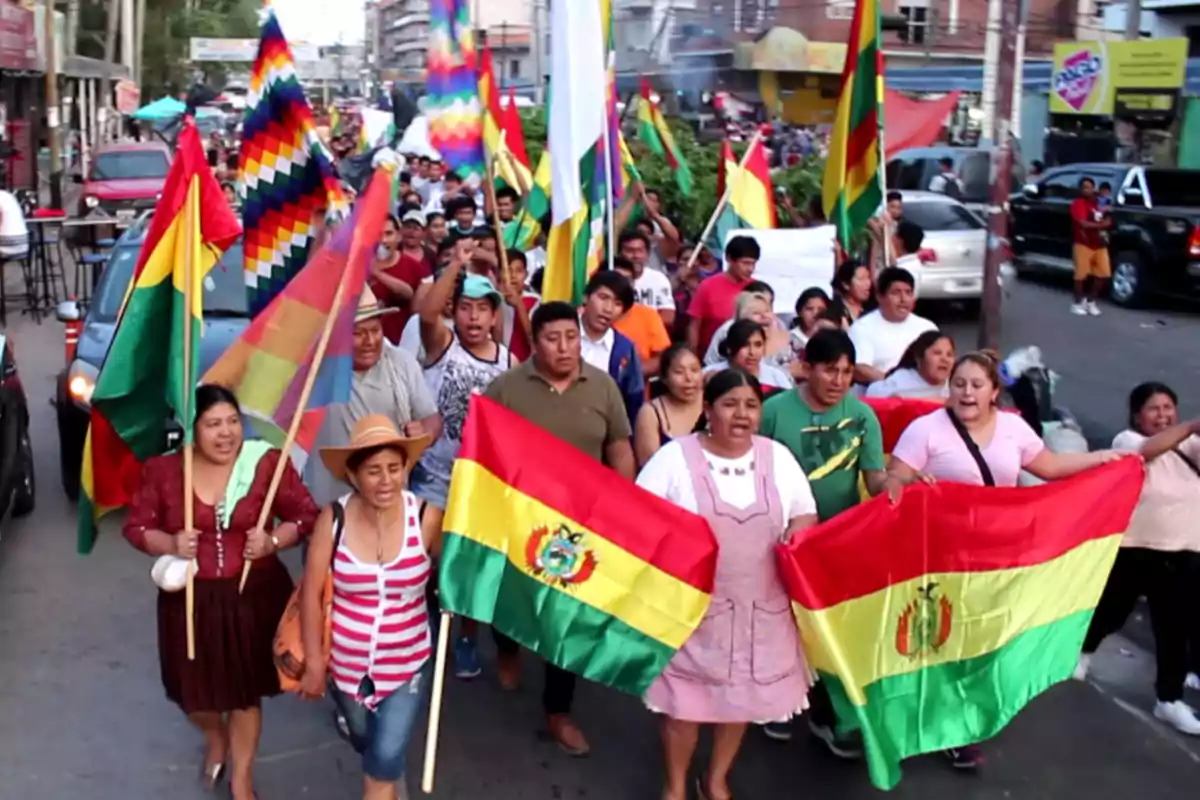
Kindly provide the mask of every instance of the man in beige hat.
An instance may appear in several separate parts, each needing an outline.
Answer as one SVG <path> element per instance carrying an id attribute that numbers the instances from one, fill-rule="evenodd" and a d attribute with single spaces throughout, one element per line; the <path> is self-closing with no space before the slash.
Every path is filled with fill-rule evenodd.
<path id="1" fill-rule="evenodd" d="M 405 436 L 416 437 L 427 434 L 436 440 L 441 430 L 441 418 L 416 359 L 404 350 L 385 346 L 381 317 L 397 313 L 397 309 L 382 306 L 368 287 L 364 287 L 355 318 L 352 385 L 349 402 L 331 407 L 317 441 L 318 447 L 336 447 L 345 445 L 356 421 L 371 414 L 381 414 L 388 417 Z M 305 480 L 315 500 L 323 506 L 349 492 L 350 487 L 333 476 L 319 459 L 308 459 Z"/>

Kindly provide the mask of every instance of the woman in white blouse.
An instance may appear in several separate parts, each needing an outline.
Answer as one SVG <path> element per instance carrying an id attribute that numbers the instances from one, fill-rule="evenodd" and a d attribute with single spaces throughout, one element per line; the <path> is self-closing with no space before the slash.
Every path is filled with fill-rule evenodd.
<path id="1" fill-rule="evenodd" d="M 775 545 L 817 522 L 816 505 L 804 472 L 786 446 L 756 435 L 761 417 L 763 391 L 757 379 L 740 369 L 727 369 L 711 377 L 704 390 L 704 409 L 709 431 L 674 439 L 659 449 L 642 470 L 637 482 L 641 487 L 707 519 L 719 546 L 714 594 L 705 618 L 644 696 L 648 708 L 664 716 L 661 733 L 665 755 L 664 800 L 687 800 L 686 778 L 702 724 L 714 724 L 713 751 L 706 776 L 698 781 L 697 795 L 712 800 L 728 800 L 731 796 L 727 781 L 748 723 L 784 722 L 808 706 L 809 672 L 790 610 L 790 601 L 776 568 Z"/>
<path id="2" fill-rule="evenodd" d="M 946 399 L 950 395 L 949 378 L 954 366 L 956 352 L 953 339 L 948 335 L 936 330 L 923 332 L 915 339 L 902 356 L 897 366 L 889 372 L 883 380 L 869 385 L 866 392 L 867 397 L 885 398 L 890 397 L 934 399 Z"/>
<path id="3" fill-rule="evenodd" d="M 704 373 L 708 378 L 731 367 L 743 370 L 756 378 L 768 396 L 780 390 L 791 388 L 794 384 L 793 378 L 788 372 L 769 362 L 766 354 L 767 350 L 768 334 L 763 326 L 750 318 L 736 321 L 730 328 L 725 340 L 721 342 L 719 349 L 722 360 L 705 368 Z"/>

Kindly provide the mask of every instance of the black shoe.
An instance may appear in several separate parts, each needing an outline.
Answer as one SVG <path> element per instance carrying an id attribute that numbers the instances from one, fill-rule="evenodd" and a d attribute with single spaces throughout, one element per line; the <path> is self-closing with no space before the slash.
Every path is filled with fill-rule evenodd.
<path id="1" fill-rule="evenodd" d="M 767 737 L 773 740 L 783 742 L 790 741 L 793 735 L 792 724 L 789 722 L 771 722 L 763 725 L 762 730 Z"/>
<path id="2" fill-rule="evenodd" d="M 809 728 L 812 734 L 826 746 L 832 754 L 839 758 L 847 760 L 856 760 L 861 759 L 863 752 L 863 747 L 860 735 L 856 732 L 849 735 L 839 737 L 832 726 L 819 724 L 809 718 Z"/>
<path id="3" fill-rule="evenodd" d="M 944 751 L 954 769 L 967 771 L 976 770 L 983 762 L 982 752 L 978 743 L 958 748 L 951 748 Z"/>

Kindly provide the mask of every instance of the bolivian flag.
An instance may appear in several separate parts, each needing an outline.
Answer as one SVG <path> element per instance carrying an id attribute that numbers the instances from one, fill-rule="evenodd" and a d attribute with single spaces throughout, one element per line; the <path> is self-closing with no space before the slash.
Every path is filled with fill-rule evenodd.
<path id="1" fill-rule="evenodd" d="M 718 197 L 725 197 L 726 187 L 731 187 L 728 201 L 722 210 L 708 245 L 714 253 L 722 253 L 730 231 L 742 229 L 771 229 L 776 227 L 776 211 L 773 186 L 768 161 L 761 138 L 751 143 L 752 151 L 743 157 L 744 168 L 736 157 L 728 140 L 723 143 L 718 178 Z"/>
<path id="2" fill-rule="evenodd" d="M 656 155 L 665 159 L 672 170 L 681 193 L 685 196 L 690 196 L 694 185 L 692 173 L 688 164 L 677 144 L 661 110 L 653 100 L 651 87 L 647 78 L 642 78 L 638 107 L 639 137 Z"/>
<path id="3" fill-rule="evenodd" d="M 888 789 L 898 784 L 902 758 L 979 742 L 995 736 L 1034 696 L 1072 675 L 1088 627 L 1143 485 L 1143 464 L 1131 457 L 1060 482 L 1029 488 L 991 488 L 952 484 L 909 487 L 895 507 L 884 496 L 852 509 L 804 533 L 778 549 L 780 568 L 792 599 L 808 659 L 826 681 L 841 720 L 856 720 L 863 733 L 871 779 L 877 787 Z"/>
<path id="4" fill-rule="evenodd" d="M 850 250 L 853 238 L 882 205 L 883 197 L 880 179 L 883 88 L 882 53 L 880 49 L 880 12 L 878 0 L 857 0 L 851 26 L 835 119 L 830 136 L 822 192 L 824 211 L 829 221 L 837 227 L 839 239 L 844 249 Z"/>
<path id="5" fill-rule="evenodd" d="M 172 412 L 184 429 L 185 441 L 191 441 L 194 415 L 193 399 L 198 376 L 197 353 L 201 344 L 203 280 L 240 233 L 240 226 L 209 167 L 195 123 L 188 117 L 180 134 L 175 155 L 124 300 L 110 348 L 99 375 L 91 401 L 91 420 L 83 457 L 78 523 L 78 551 L 87 554 L 95 544 L 95 521 L 105 513 L 129 504 L 144 461 L 164 451 L 167 425 Z M 184 338 L 190 339 L 191 359 L 184 360 Z"/>
<path id="6" fill-rule="evenodd" d="M 945 401 L 913 398 L 863 398 L 864 403 L 870 407 L 880 422 L 884 454 L 891 454 L 907 426 L 916 419 L 945 407 Z"/>
<path id="7" fill-rule="evenodd" d="M 601 464 L 489 399 L 472 397 L 459 455 L 454 467 L 445 519 L 439 591 L 444 609 L 488 624 L 559 666 L 596 682 L 641 696 L 705 615 L 713 589 L 717 544 L 706 521 L 640 489 Z"/>

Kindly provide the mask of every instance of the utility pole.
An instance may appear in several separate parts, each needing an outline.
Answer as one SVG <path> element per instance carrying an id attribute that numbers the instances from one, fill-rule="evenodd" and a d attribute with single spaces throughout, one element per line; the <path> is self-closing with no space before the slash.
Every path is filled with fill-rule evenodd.
<path id="1" fill-rule="evenodd" d="M 1135 41 L 1140 39 L 1141 35 L 1140 31 L 1141 13 L 1141 0 L 1126 0 L 1125 5 L 1126 13 L 1125 40 L 1130 41 Z"/>
<path id="2" fill-rule="evenodd" d="M 145 32 L 146 0 L 137 0 L 136 14 L 134 20 L 135 34 L 135 69 L 131 79 L 137 83 L 140 88 L 144 81 L 144 55 Z"/>
<path id="3" fill-rule="evenodd" d="M 497 92 L 508 82 L 508 64 L 507 49 L 508 41 L 507 37 L 508 25 L 507 18 L 501 24 L 501 43 L 500 47 L 501 55 L 501 65 L 500 86 L 496 87 Z"/>
<path id="4" fill-rule="evenodd" d="M 940 13 L 938 6 L 934 5 L 927 9 L 926 27 L 924 33 L 925 55 L 925 61 L 926 65 L 932 64 L 932 54 L 937 42 Z"/>
<path id="5" fill-rule="evenodd" d="M 545 101 L 545 78 L 543 66 L 543 57 L 546 43 L 544 38 L 545 22 L 547 11 L 545 0 L 534 0 L 533 7 L 533 26 L 534 36 L 533 49 L 534 73 L 534 103 L 540 107 Z"/>
<path id="6" fill-rule="evenodd" d="M 121 35 L 121 46 L 122 62 L 132 75 L 135 66 L 134 57 L 134 0 L 121 0 L 121 17 L 120 21 Z"/>
<path id="7" fill-rule="evenodd" d="M 995 81 L 991 93 L 994 100 L 993 144 L 991 165 L 992 181 L 988 213 L 988 230 L 987 251 L 984 269 L 982 308 L 978 339 L 980 348 L 1000 349 L 1002 291 L 1000 284 L 1000 268 L 1008 254 L 1008 209 L 1012 169 L 1012 138 L 1011 125 L 1017 36 L 1024 0 L 1003 0 L 999 23 L 997 54 L 998 62 L 992 72 Z"/>
<path id="8" fill-rule="evenodd" d="M 44 0 L 44 44 L 46 53 L 45 76 L 46 114 L 50 154 L 50 204 L 52 208 L 59 209 L 63 208 L 62 187 L 62 165 L 59 136 L 60 116 L 60 104 L 58 86 L 59 69 L 54 15 L 53 0 Z"/>

